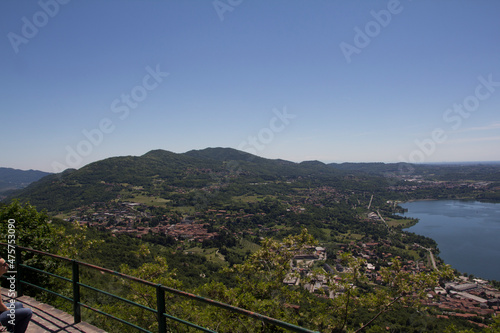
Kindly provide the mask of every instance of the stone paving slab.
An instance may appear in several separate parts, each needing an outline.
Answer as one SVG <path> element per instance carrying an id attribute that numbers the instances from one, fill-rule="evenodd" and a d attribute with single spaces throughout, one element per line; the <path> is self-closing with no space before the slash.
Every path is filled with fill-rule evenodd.
<path id="1" fill-rule="evenodd" d="M 73 316 L 69 314 L 57 309 L 52 306 L 37 301 L 33 298 L 28 296 L 23 296 L 16 299 L 26 307 L 30 308 L 33 312 L 33 316 L 26 333 L 51 333 L 55 332 L 68 333 L 106 333 L 105 331 L 89 324 L 85 322 L 81 322 L 77 324 L 74 324 Z M 8 298 L 2 290 L 2 296 L 5 303 Z"/>

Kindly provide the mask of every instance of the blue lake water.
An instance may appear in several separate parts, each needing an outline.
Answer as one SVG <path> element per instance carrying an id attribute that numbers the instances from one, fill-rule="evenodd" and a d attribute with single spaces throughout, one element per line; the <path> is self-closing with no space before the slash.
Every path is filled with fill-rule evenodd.
<path id="1" fill-rule="evenodd" d="M 418 218 L 420 222 L 405 230 L 414 233 L 432 238 L 436 241 L 440 250 L 439 256 L 448 264 L 463 273 L 473 274 L 478 277 L 500 281 L 500 204 L 488 203 L 473 201 L 447 200 L 432 200 L 428 201 L 417 201 L 399 204 L 409 210 L 403 216 Z"/>

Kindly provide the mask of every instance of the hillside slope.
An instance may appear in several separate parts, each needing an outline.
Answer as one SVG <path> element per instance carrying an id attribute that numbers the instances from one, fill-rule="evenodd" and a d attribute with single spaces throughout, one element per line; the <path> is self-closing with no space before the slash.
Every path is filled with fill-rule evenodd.
<path id="1" fill-rule="evenodd" d="M 138 196 L 157 197 L 166 200 L 182 200 L 187 203 L 200 193 L 215 192 L 228 198 L 258 192 L 269 194 L 290 190 L 292 182 L 298 182 L 303 187 L 332 186 L 344 188 L 375 190 L 383 181 L 383 177 L 362 175 L 353 177 L 352 173 L 337 170 L 320 162 L 309 162 L 297 163 L 281 160 L 267 159 L 229 148 L 209 148 L 202 150 L 193 150 L 186 153 L 179 154 L 163 150 L 153 150 L 141 156 L 126 156 L 109 158 L 89 164 L 77 170 L 67 170 L 60 174 L 48 176 L 13 194 L 10 198 L 17 198 L 23 201 L 28 201 L 39 208 L 44 208 L 52 212 L 66 211 L 95 202 L 101 202 L 118 199 L 134 198 Z M 267 184 L 265 188 L 257 188 L 254 184 Z"/>

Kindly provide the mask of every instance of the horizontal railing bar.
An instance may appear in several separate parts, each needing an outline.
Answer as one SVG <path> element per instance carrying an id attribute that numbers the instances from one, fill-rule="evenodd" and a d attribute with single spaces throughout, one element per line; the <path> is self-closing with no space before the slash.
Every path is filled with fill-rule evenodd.
<path id="1" fill-rule="evenodd" d="M 69 298 L 70 297 L 65 296 L 53 291 L 47 289 L 36 285 L 25 281 L 21 281 L 21 283 L 34 287 L 46 292 L 53 294 L 62 298 L 68 301 L 73 302 L 73 299 Z"/>
<path id="2" fill-rule="evenodd" d="M 215 306 L 250 317 L 252 317 L 273 325 L 279 326 L 295 332 L 314 333 L 319 333 L 316 331 L 311 330 L 285 322 L 263 315 L 227 304 L 200 296 L 178 290 L 168 287 L 162 285 L 161 287 L 164 291 L 189 298 Z M 74 261 L 79 265 L 84 266 L 108 273 L 153 287 L 157 287 L 157 284 L 145 280 L 108 269 L 94 265 L 70 259 L 60 256 L 45 252 L 24 247 L 17 246 L 22 250 L 49 256 L 59 259 L 71 262 Z M 63 296 L 48 290 L 46 290 L 64 298 L 66 297 Z M 123 298 L 124 302 L 135 303 Z M 147 309 L 151 311 L 158 312 L 155 310 L 145 307 Z M 120 296 L 109 295 L 121 299 Z M 80 284 L 80 285 L 91 288 L 94 288 L 92 287 Z M 33 286 L 45 290 L 45 289 L 34 285 Z M 136 305 L 142 307 L 142 305 L 134 303 Z M 7 245 L 4 243 L 0 243 L 0 245 Z M 167 313 L 162 315 L 164 315 L 168 317 Z M 95 290 L 104 293 L 106 292 Z M 113 316 L 107 315 L 113 318 Z M 135 325 L 128 323 L 133 326 Z"/>
<path id="3" fill-rule="evenodd" d="M 149 281 L 128 275 L 115 271 L 98 266 L 83 262 L 77 261 L 78 264 L 84 266 L 92 268 L 115 275 L 132 280 L 138 282 L 143 283 L 150 286 L 155 287 L 158 285 Z M 18 246 L 19 249 L 36 253 L 49 256 L 70 262 L 74 260 L 57 255 L 25 247 Z M 5 243 L 0 243 L 0 245 L 8 245 Z"/>
<path id="4" fill-rule="evenodd" d="M 100 271 L 106 272 L 112 274 L 129 279 L 134 281 L 139 282 L 155 287 L 157 285 L 152 282 L 135 277 L 128 275 L 115 271 L 98 266 L 90 264 L 83 262 L 77 261 L 78 264 L 84 266 L 96 269 Z M 61 256 L 42 251 L 20 246 L 16 246 L 22 250 L 28 251 L 52 257 L 70 262 L 74 260 L 67 258 Z M 5 243 L 0 243 L 0 245 L 8 245 Z"/>
<path id="5" fill-rule="evenodd" d="M 109 293 L 87 285 L 81 283 L 77 283 L 81 286 L 89 289 L 106 295 L 120 300 L 135 306 L 137 306 L 146 310 L 156 313 L 159 312 L 156 310 L 137 303 L 121 297 Z M 184 324 L 203 331 L 213 333 L 217 333 L 217 332 L 210 330 L 187 321 L 181 319 L 170 315 L 169 314 L 163 313 L 164 316 L 170 319 Z"/>
<path id="6" fill-rule="evenodd" d="M 100 310 L 92 307 L 83 303 L 78 303 L 82 306 L 86 308 L 116 320 L 133 327 L 142 331 L 145 332 L 151 333 L 151 332 L 147 330 L 137 326 L 124 320 L 107 313 Z M 173 316 L 164 313 L 163 315 L 170 319 L 177 321 L 197 329 L 212 333 L 218 333 L 215 331 L 213 331 L 197 325 L 183 320 Z"/>
<path id="7" fill-rule="evenodd" d="M 275 319 L 264 315 L 240 308 L 214 300 L 208 299 L 204 297 L 181 291 L 165 286 L 161 286 L 165 291 L 196 300 L 215 306 L 251 317 L 256 318 L 265 322 L 291 330 L 295 332 L 318 333 L 318 332 Z"/>
<path id="8" fill-rule="evenodd" d="M 152 287 L 156 287 L 158 285 L 157 284 L 135 277 L 128 275 L 115 271 L 101 267 L 94 265 L 78 261 L 77 261 L 79 265 L 84 266 L 115 275 L 121 277 L 148 285 Z"/>
<path id="9" fill-rule="evenodd" d="M 78 283 L 78 285 L 103 294 L 112 297 L 130 304 L 144 309 L 150 311 L 157 314 L 157 310 L 148 307 L 137 303 L 127 299 L 107 292 L 82 283 Z"/>
<path id="10" fill-rule="evenodd" d="M 109 293 L 105 291 L 100 290 L 91 286 L 80 283 L 77 283 L 81 286 L 89 289 L 106 295 L 120 300 L 135 306 L 137 306 L 146 310 L 156 313 L 159 312 L 156 310 L 137 303 L 121 297 Z M 210 330 L 187 321 L 181 319 L 170 315 L 165 313 L 163 313 L 164 316 L 170 319 L 184 324 L 203 331 L 213 333 L 217 333 L 217 332 Z"/>
<path id="11" fill-rule="evenodd" d="M 71 259 L 57 255 L 42 251 L 20 246 L 16 246 L 20 249 L 26 251 L 28 251 L 40 254 L 45 255 L 56 258 L 62 260 L 70 262 L 73 260 Z M 8 245 L 5 243 L 0 243 L 0 245 Z"/>
<path id="12" fill-rule="evenodd" d="M 60 276 L 56 274 L 45 271 L 28 265 L 22 264 L 20 264 L 21 267 L 26 268 L 42 273 L 47 274 L 54 277 L 64 280 L 68 282 L 72 282 L 72 280 L 68 278 Z"/>
<path id="13" fill-rule="evenodd" d="M 79 305 L 96 312 L 100 314 L 104 315 L 108 317 L 116 320 L 124 324 L 128 325 L 137 329 L 144 332 L 149 333 L 153 333 L 143 328 L 128 322 L 124 320 L 107 313 L 100 310 L 92 307 L 83 303 L 78 303 Z"/>

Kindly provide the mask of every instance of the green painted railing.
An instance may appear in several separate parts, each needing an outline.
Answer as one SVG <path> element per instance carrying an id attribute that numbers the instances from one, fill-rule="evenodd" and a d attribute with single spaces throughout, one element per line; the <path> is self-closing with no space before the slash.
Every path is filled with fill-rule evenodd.
<path id="1" fill-rule="evenodd" d="M 319 333 L 314 331 L 282 321 L 260 314 L 203 297 L 144 280 L 115 271 L 45 252 L 15 245 L 16 277 L 17 296 L 23 296 L 23 285 L 31 286 L 62 298 L 73 303 L 74 324 L 81 322 L 81 308 L 83 307 L 141 331 L 146 332 L 151 332 L 145 329 L 127 321 L 95 308 L 81 302 L 80 292 L 82 287 L 108 296 L 131 305 L 150 311 L 156 314 L 158 325 L 158 333 L 167 333 L 167 319 L 175 321 L 187 326 L 206 332 L 216 332 L 212 330 L 170 315 L 165 312 L 165 292 L 218 307 L 234 313 L 236 313 L 259 320 L 267 324 L 278 326 L 294 332 L 300 332 Z M 146 285 L 155 288 L 157 304 L 155 309 L 145 306 L 113 294 L 93 287 L 80 282 L 80 267 L 86 267 L 110 274 Z M 61 276 L 23 264 L 22 251 L 25 251 L 58 259 L 72 264 L 72 279 Z M 63 295 L 30 282 L 23 280 L 23 273 L 27 270 L 31 270 L 57 278 L 72 284 L 73 289 L 72 298 Z M 8 244 L 0 243 L 3 246 Z M 12 245 L 8 245 L 10 249 Z"/>

